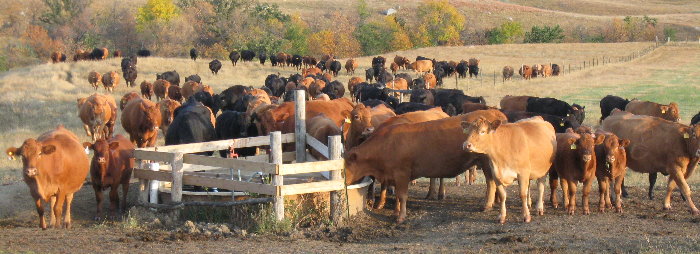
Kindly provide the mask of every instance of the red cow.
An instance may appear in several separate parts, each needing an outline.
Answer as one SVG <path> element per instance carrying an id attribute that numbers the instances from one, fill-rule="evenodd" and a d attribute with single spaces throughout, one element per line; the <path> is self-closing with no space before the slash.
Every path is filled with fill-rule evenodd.
<path id="1" fill-rule="evenodd" d="M 135 147 L 128 139 L 121 135 L 116 135 L 108 141 L 101 139 L 93 143 L 85 142 L 83 146 L 94 151 L 94 155 L 91 162 L 90 170 L 92 185 L 94 190 L 97 203 L 96 215 L 95 219 L 99 219 L 102 215 L 103 190 L 110 188 L 109 199 L 110 197 L 110 211 L 114 214 L 118 205 L 121 212 L 125 212 L 126 203 L 129 186 L 129 182 L 134 165 L 133 151 Z M 119 201 L 118 192 L 118 187 L 122 185 L 122 202 Z"/>

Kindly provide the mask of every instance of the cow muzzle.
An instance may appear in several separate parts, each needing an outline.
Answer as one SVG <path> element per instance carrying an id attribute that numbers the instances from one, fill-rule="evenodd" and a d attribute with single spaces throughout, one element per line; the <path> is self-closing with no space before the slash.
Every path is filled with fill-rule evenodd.
<path id="1" fill-rule="evenodd" d="M 365 129 L 362 133 L 362 135 L 368 135 L 372 133 L 373 133 L 374 129 L 374 127 L 369 127 Z"/>
<path id="2" fill-rule="evenodd" d="M 107 160 L 103 157 L 98 157 L 97 161 L 99 162 L 97 163 L 105 163 L 106 161 Z"/>
<path id="3" fill-rule="evenodd" d="M 464 142 L 462 148 L 464 149 L 462 150 L 469 151 L 473 151 L 474 147 L 471 143 L 467 142 Z"/>
<path id="4" fill-rule="evenodd" d="M 34 176 L 38 175 L 38 169 L 33 167 L 29 168 L 27 168 L 24 170 L 24 174 L 29 177 L 36 177 Z"/>
<path id="5" fill-rule="evenodd" d="M 615 156 L 611 155 L 610 155 L 608 156 L 607 157 L 607 162 L 612 163 L 615 161 Z"/>
<path id="6" fill-rule="evenodd" d="M 584 154 L 582 158 L 584 162 L 588 162 L 592 159 L 592 155 L 588 154 L 585 155 Z"/>

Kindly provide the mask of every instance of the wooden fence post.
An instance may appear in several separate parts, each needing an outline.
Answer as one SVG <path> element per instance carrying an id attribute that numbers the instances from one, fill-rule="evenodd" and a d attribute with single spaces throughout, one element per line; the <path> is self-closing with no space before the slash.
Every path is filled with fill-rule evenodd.
<path id="1" fill-rule="evenodd" d="M 330 197 L 330 217 L 332 222 L 336 225 L 342 222 L 345 217 L 343 212 L 348 210 L 347 204 L 346 195 L 346 190 L 339 190 L 337 191 L 332 191 Z M 340 135 L 336 135 L 334 136 L 329 136 L 328 145 L 329 151 L 329 160 L 335 160 L 342 159 L 341 154 L 343 149 Z M 335 181 L 338 180 L 344 180 L 342 176 L 342 169 L 331 171 L 331 180 Z"/>
<path id="2" fill-rule="evenodd" d="M 493 84 L 495 88 L 496 86 L 496 71 L 494 71 L 493 80 Z"/>
<path id="3" fill-rule="evenodd" d="M 296 158 L 296 163 L 302 163 L 306 161 L 306 124 L 305 122 L 306 118 L 305 103 L 306 103 L 304 90 L 295 90 L 295 136 Z"/>
<path id="4" fill-rule="evenodd" d="M 172 203 L 178 203 L 182 202 L 183 173 L 182 169 L 183 167 L 183 159 L 184 153 L 175 153 L 171 162 L 171 166 L 173 179 L 172 183 L 171 192 L 171 199 Z"/>
<path id="5" fill-rule="evenodd" d="M 272 185 L 276 187 L 276 194 L 274 198 L 273 206 L 273 210 L 275 215 L 276 220 L 280 221 L 284 219 L 285 210 L 284 203 L 284 196 L 281 195 L 280 191 L 280 187 L 284 185 L 283 175 L 272 174 Z M 282 164 L 282 146 L 281 131 L 270 132 L 270 163 L 280 165 Z M 299 136 L 306 137 L 306 132 Z"/>

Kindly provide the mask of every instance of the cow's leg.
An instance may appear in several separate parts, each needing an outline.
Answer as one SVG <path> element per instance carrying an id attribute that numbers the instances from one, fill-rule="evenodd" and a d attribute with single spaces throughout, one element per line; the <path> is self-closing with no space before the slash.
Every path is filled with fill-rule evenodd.
<path id="1" fill-rule="evenodd" d="M 440 182 L 439 186 L 438 195 L 438 200 L 444 200 L 446 197 L 446 191 L 444 183 L 445 182 L 445 178 L 439 178 L 439 182 Z"/>
<path id="2" fill-rule="evenodd" d="M 683 195 L 686 199 L 686 201 L 690 209 L 690 212 L 694 215 L 700 215 L 700 210 L 697 209 L 692 200 L 691 191 L 686 181 L 684 176 L 679 169 L 671 170 L 670 175 L 682 191 Z M 670 207 L 670 197 L 673 190 L 671 189 L 671 185 L 669 182 L 669 188 L 665 202 Z"/>
<path id="3" fill-rule="evenodd" d="M 538 215 L 544 215 L 544 202 L 545 182 L 545 177 L 542 177 L 538 179 L 537 178 L 538 196 L 537 209 Z"/>
<path id="4" fill-rule="evenodd" d="M 57 195 L 55 205 L 52 207 L 55 215 L 56 219 L 55 218 L 54 228 L 60 228 L 61 224 L 60 219 L 62 218 L 63 212 L 63 207 L 65 199 L 65 194 L 59 192 Z"/>
<path id="5" fill-rule="evenodd" d="M 592 178 L 588 178 L 590 179 L 586 179 L 583 183 L 583 186 L 582 199 L 584 211 L 584 215 L 589 215 L 590 213 L 589 201 L 589 197 L 593 180 Z"/>
<path id="6" fill-rule="evenodd" d="M 601 177 L 597 178 L 599 193 L 599 212 L 601 212 L 601 213 L 605 211 L 606 203 L 606 197 L 605 199 L 606 192 L 606 188 L 607 188 L 609 184 L 607 180 L 607 177 Z"/>
<path id="7" fill-rule="evenodd" d="M 407 209 L 408 187 L 408 181 L 397 181 L 395 187 L 396 190 L 397 208 L 399 208 L 399 213 L 397 219 L 397 223 L 401 223 L 405 220 L 407 213 Z"/>
<path id="8" fill-rule="evenodd" d="M 622 213 L 622 205 L 621 188 L 624 177 L 624 175 L 623 175 L 616 177 L 614 184 L 615 195 L 616 199 L 616 203 L 615 208 L 616 206 L 616 212 L 621 213 Z M 609 195 L 609 191 L 608 192 L 608 196 L 607 201 L 609 204 L 610 200 Z"/>
<path id="9" fill-rule="evenodd" d="M 71 193 L 66 195 L 66 208 L 64 220 L 64 227 L 68 229 L 71 228 L 72 224 L 71 211 L 71 206 L 73 199 L 73 193 Z"/>
<path id="10" fill-rule="evenodd" d="M 628 193 L 626 188 L 624 184 L 624 180 L 623 179 L 622 186 L 622 197 L 626 198 L 628 197 Z"/>
<path id="11" fill-rule="evenodd" d="M 655 185 L 657 178 L 658 174 L 654 172 L 655 173 L 649 173 L 649 183 L 648 196 L 650 200 L 653 200 L 653 189 Z"/>
<path id="12" fill-rule="evenodd" d="M 496 186 L 496 187 L 500 200 L 501 206 L 500 204 L 500 209 L 499 222 L 503 225 L 506 221 L 507 212 L 506 211 L 506 198 L 507 194 L 503 185 L 500 184 Z"/>
<path id="13" fill-rule="evenodd" d="M 461 181 L 460 179 L 462 175 L 458 175 L 455 179 L 455 185 L 459 187 L 460 185 L 461 187 Z M 464 176 L 465 178 L 465 182 L 469 183 L 468 182 L 468 177 L 465 173 Z"/>
<path id="14" fill-rule="evenodd" d="M 497 189 L 495 181 L 491 176 L 491 174 L 490 170 L 484 170 L 484 172 L 486 180 L 486 202 L 483 210 L 484 212 L 489 211 L 492 209 L 495 199 L 496 194 L 497 196 Z"/>
<path id="15" fill-rule="evenodd" d="M 568 212 L 571 216 L 575 214 L 576 206 L 576 199 L 577 185 L 576 181 L 567 181 L 569 186 L 569 190 L 568 193 L 569 195 Z"/>
<path id="16" fill-rule="evenodd" d="M 564 209 L 568 209 L 569 203 L 570 202 L 569 197 L 569 187 L 568 182 L 566 179 L 562 178 L 559 180 L 561 183 L 563 201 L 563 205 Z"/>
<path id="17" fill-rule="evenodd" d="M 103 195 L 101 188 L 101 187 L 95 184 L 93 184 L 93 189 L 94 189 L 97 206 L 96 207 L 96 215 L 94 218 L 94 220 L 99 220 L 102 216 Z"/>
<path id="18" fill-rule="evenodd" d="M 520 191 L 520 196 L 522 204 L 522 209 L 523 221 L 528 224 L 531 220 L 531 216 L 529 210 L 530 203 L 529 186 L 529 177 L 524 174 L 520 174 L 518 178 L 518 183 Z"/>
<path id="19" fill-rule="evenodd" d="M 85 131 L 87 136 L 92 136 L 92 134 L 90 130 L 90 128 L 87 124 L 83 124 L 83 127 Z"/>
<path id="20" fill-rule="evenodd" d="M 54 195 L 50 197 L 49 205 L 50 203 L 49 210 L 49 219 L 50 217 L 49 223 L 49 227 L 56 227 L 56 215 L 54 210 L 55 204 L 56 206 L 57 197 L 58 196 Z"/>
<path id="21" fill-rule="evenodd" d="M 430 178 L 429 190 L 427 196 L 426 194 L 426 199 L 435 200 L 437 199 L 437 190 L 436 192 L 437 184 L 437 178 Z"/>
<path id="22" fill-rule="evenodd" d="M 37 212 L 39 217 L 40 227 L 45 230 L 47 228 L 46 221 L 44 214 L 45 211 L 44 210 L 43 202 L 41 198 L 35 198 L 35 204 Z"/>
<path id="23" fill-rule="evenodd" d="M 467 180 L 469 185 L 473 185 L 475 182 L 477 176 L 476 167 L 477 166 L 472 166 L 469 170 L 468 176 Z"/>
<path id="24" fill-rule="evenodd" d="M 381 187 L 379 199 L 377 203 L 375 203 L 375 209 L 383 209 L 385 205 L 386 201 L 387 192 L 388 186 L 388 184 L 382 182 Z"/>
<path id="25" fill-rule="evenodd" d="M 119 207 L 119 197 L 118 188 L 119 184 L 113 184 L 110 188 L 109 198 L 110 198 L 110 211 L 112 218 L 113 216 L 114 218 L 117 207 Z"/>
<path id="26" fill-rule="evenodd" d="M 612 209 L 611 196 L 611 185 L 613 184 L 617 185 L 618 181 L 622 181 L 620 179 L 616 180 L 613 178 L 606 177 L 605 191 L 604 195 L 605 201 L 605 205 L 607 209 Z"/>
<path id="27" fill-rule="evenodd" d="M 550 201 L 553 208 L 558 208 L 559 204 L 556 195 L 556 188 L 557 190 L 559 184 L 559 180 L 557 175 L 555 171 L 551 170 L 550 169 L 549 175 L 550 195 Z M 562 185 L 562 189 L 564 189 L 563 183 Z"/>

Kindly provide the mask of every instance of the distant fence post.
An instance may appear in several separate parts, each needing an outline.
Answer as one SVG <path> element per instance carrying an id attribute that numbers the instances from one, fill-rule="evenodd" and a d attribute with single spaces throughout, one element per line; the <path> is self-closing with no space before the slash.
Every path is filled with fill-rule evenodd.
<path id="1" fill-rule="evenodd" d="M 274 174 L 272 176 L 272 185 L 276 187 L 276 193 L 274 198 L 273 207 L 274 214 L 277 221 L 280 221 L 284 219 L 285 210 L 284 203 L 284 196 L 282 196 L 280 191 L 281 189 L 280 187 L 284 185 L 284 180 L 282 175 Z M 283 161 L 282 156 L 282 146 L 281 131 L 270 132 L 270 163 L 278 165 L 281 165 Z M 305 132 L 302 136 L 305 138 Z"/>
<path id="2" fill-rule="evenodd" d="M 496 87 L 496 71 L 494 71 L 493 78 L 493 86 Z"/>
<path id="3" fill-rule="evenodd" d="M 174 203 L 178 203 L 182 201 L 183 174 L 182 167 L 183 169 L 183 159 L 184 153 L 175 153 L 171 162 L 172 175 L 173 177 L 171 191 L 171 201 Z"/>
<path id="4" fill-rule="evenodd" d="M 296 158 L 296 163 L 301 163 L 306 162 L 306 123 L 305 125 L 306 116 L 305 103 L 306 103 L 304 90 L 295 90 L 295 136 Z"/>
<path id="5" fill-rule="evenodd" d="M 336 191 L 332 191 L 330 197 L 330 217 L 332 222 L 337 225 L 343 221 L 345 217 L 343 212 L 348 210 L 346 196 L 346 190 L 340 190 Z M 333 136 L 329 136 L 328 139 L 329 156 L 329 160 L 335 160 L 342 159 L 341 154 L 343 149 L 340 135 Z M 331 171 L 331 180 L 336 181 L 340 180 L 344 180 L 342 176 L 342 169 L 340 170 L 336 169 L 336 170 Z"/>

